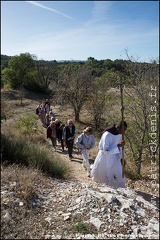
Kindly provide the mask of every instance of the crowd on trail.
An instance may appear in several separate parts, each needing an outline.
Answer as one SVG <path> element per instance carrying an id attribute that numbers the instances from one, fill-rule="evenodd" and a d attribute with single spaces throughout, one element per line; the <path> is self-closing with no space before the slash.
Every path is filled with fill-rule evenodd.
<path id="1" fill-rule="evenodd" d="M 103 132 L 101 138 L 99 142 L 99 151 L 94 161 L 94 164 L 90 165 L 89 158 L 89 153 L 91 149 L 95 146 L 95 139 L 92 127 L 85 127 L 82 132 L 78 137 L 77 135 L 77 131 L 72 119 L 68 119 L 66 124 L 60 121 L 56 117 L 54 112 L 51 108 L 51 102 L 47 99 L 43 99 L 38 105 L 36 109 L 36 114 L 38 115 L 41 122 L 42 126 L 46 128 L 46 137 L 51 143 L 56 152 L 57 142 L 61 145 L 62 152 L 64 152 L 64 148 L 66 147 L 70 161 L 74 159 L 73 152 L 74 143 L 80 151 L 82 156 L 82 163 L 87 172 L 88 177 L 90 177 L 95 181 L 99 183 L 104 183 L 111 187 L 115 189 L 120 188 L 120 187 L 125 188 L 125 178 L 123 175 L 122 152 L 124 148 L 125 142 L 124 138 L 122 141 L 122 136 L 127 128 L 127 123 L 124 121 L 120 121 L 119 123 L 110 125 Z"/>

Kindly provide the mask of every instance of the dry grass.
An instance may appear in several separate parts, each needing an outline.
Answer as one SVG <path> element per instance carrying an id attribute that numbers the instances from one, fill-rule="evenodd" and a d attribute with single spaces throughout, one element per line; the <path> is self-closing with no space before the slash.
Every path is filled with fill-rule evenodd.
<path id="1" fill-rule="evenodd" d="M 12 90 L 2 90 L 1 92 L 1 96 L 3 108 L 5 104 L 5 111 L 7 119 L 7 121 L 3 121 L 1 131 L 10 134 L 17 135 L 18 137 L 18 132 L 14 127 L 15 123 L 22 117 L 26 117 L 30 114 L 35 114 L 35 110 L 37 105 L 39 102 L 43 97 L 35 94 L 26 92 L 26 94 L 24 98 L 23 99 L 23 105 L 20 104 L 20 99 L 19 99 L 17 91 L 10 89 Z M 76 127 L 77 131 L 77 134 L 80 134 L 87 125 L 92 126 L 96 137 L 96 145 L 94 149 L 91 151 L 93 151 L 93 155 L 96 155 L 98 151 L 98 146 L 100 133 L 95 132 L 94 123 L 91 115 L 84 107 L 82 110 L 80 117 L 81 122 L 75 122 Z M 72 108 L 68 106 L 59 106 L 59 107 L 56 112 L 56 118 L 57 118 L 62 122 L 66 124 L 68 119 L 72 118 L 74 122 L 74 112 Z M 119 94 L 119 90 L 117 89 L 111 89 L 117 97 L 115 99 L 117 103 L 116 106 L 116 110 L 115 112 L 119 113 L 119 117 L 121 117 L 120 108 L 120 102 L 118 100 Z M 44 143 L 46 142 L 46 136 L 43 131 L 42 134 L 38 135 L 39 136 L 34 136 L 35 140 Z M 146 163 L 145 163 L 143 167 L 143 171 L 145 169 Z M 54 105 L 50 107 L 54 110 Z M 39 122 L 39 129 L 41 129 L 41 126 Z M 126 149 L 126 153 L 128 151 L 129 154 L 129 149 Z M 118 102 L 119 102 L 119 106 L 118 107 Z M 106 115 L 108 114 L 106 111 Z M 37 118 L 37 122 L 38 120 L 38 116 Z"/>
<path id="2" fill-rule="evenodd" d="M 49 180 L 47 180 L 46 176 L 43 175 L 41 171 L 39 171 L 36 169 L 28 168 L 16 165 L 10 165 L 6 167 L 5 165 L 1 165 L 2 169 L 1 178 L 1 186 L 5 186 L 6 184 L 12 186 L 12 191 L 14 191 L 14 195 L 16 198 L 20 198 L 23 202 L 31 207 L 31 202 L 35 199 L 36 199 L 38 195 L 37 190 L 37 186 L 43 185 L 47 186 L 48 183 L 49 185 Z"/>
<path id="3" fill-rule="evenodd" d="M 45 209 L 39 207 L 35 209 L 33 204 L 41 194 L 41 190 L 44 189 L 46 190 L 52 188 L 50 179 L 48 175 L 36 169 L 24 167 L 17 165 L 8 165 L 8 161 L 4 161 L 1 165 L 1 191 L 6 193 L 2 195 L 1 202 L 1 214 L 2 218 L 1 231 L 1 238 L 6 239 L 32 239 L 37 237 L 39 231 L 46 231 L 44 235 L 48 234 L 48 230 L 49 228 L 46 221 L 44 221 L 44 213 Z M 13 137 L 20 138 L 20 133 L 13 127 L 20 117 L 24 117 L 29 114 L 35 114 L 35 109 L 41 98 L 27 94 L 26 98 L 23 99 L 23 105 L 21 105 L 15 91 L 3 92 L 3 107 L 5 104 L 5 109 L 7 120 L 3 120 L 2 123 L 1 132 Z M 43 130 L 42 134 L 35 136 L 30 136 L 31 140 L 35 142 L 45 151 L 50 153 L 51 159 L 54 154 L 58 161 L 65 164 L 67 163 L 71 171 L 66 175 L 66 179 L 75 179 L 84 182 L 92 181 L 84 176 L 85 170 L 81 169 L 79 162 L 72 162 L 67 159 L 65 155 L 59 153 L 61 152 L 54 153 L 52 147 L 47 143 L 46 134 L 46 129 L 43 129 L 38 118 L 37 119 L 38 127 Z M 150 165 L 143 163 L 142 171 L 144 176 L 144 180 L 134 181 L 130 179 L 131 174 L 133 171 L 134 166 L 132 162 L 127 161 L 126 170 L 126 185 L 131 188 L 148 194 L 146 197 L 150 199 L 151 194 L 159 197 L 159 193 L 158 189 L 151 185 L 150 179 L 145 178 L 151 173 L 149 171 Z M 56 112 L 56 118 L 65 123 L 70 118 L 74 119 L 73 110 L 65 107 L 56 108 L 52 107 Z M 80 134 L 84 128 L 89 125 L 92 126 L 91 117 L 84 108 L 81 114 L 81 119 L 83 122 L 79 123 L 75 123 L 77 131 L 77 134 Z M 90 152 L 91 158 L 94 160 L 98 152 L 98 147 L 99 139 L 98 134 L 95 134 L 96 138 L 96 145 Z M 79 232 L 85 232 L 87 226 L 79 222 L 76 230 Z M 4 220 L 4 216 L 8 211 L 12 217 L 11 223 L 5 222 Z M 64 226 L 64 221 L 57 220 L 58 227 Z M 75 223 L 68 225 L 68 232 L 75 224 Z M 81 159 L 81 154 L 77 156 Z"/>
<path id="4" fill-rule="evenodd" d="M 34 94 L 26 93 L 26 97 L 24 97 L 23 101 L 23 105 L 21 105 L 18 96 L 15 91 L 9 90 L 11 91 L 2 91 L 2 99 L 5 104 L 5 110 L 7 118 L 7 121 L 3 121 L 1 131 L 14 136 L 16 135 L 18 138 L 18 130 L 14 129 L 14 125 L 19 118 L 27 116 L 29 114 L 35 114 L 36 107 L 40 100 L 44 96 L 38 96 Z M 81 122 L 75 122 L 76 127 L 78 136 L 86 126 L 91 126 L 93 127 L 96 140 L 96 144 L 94 148 L 90 152 L 92 159 L 96 159 L 95 158 L 98 152 L 98 147 L 100 136 L 100 134 L 95 131 L 94 127 L 94 123 L 92 118 L 90 114 L 84 107 L 82 110 L 80 117 Z M 56 113 L 56 117 L 62 122 L 66 124 L 68 119 L 74 119 L 74 114 L 73 109 L 68 106 L 58 106 L 55 109 L 53 105 L 51 107 Z M 47 151 L 47 145 L 45 129 L 44 128 L 42 133 L 36 136 L 31 136 L 32 140 L 38 143 L 43 146 Z M 126 175 L 130 178 L 134 178 L 135 171 L 134 162 L 132 159 L 126 159 L 127 164 L 126 165 Z M 142 164 L 142 177 L 145 179 L 150 177 L 150 162 L 145 160 Z M 42 128 L 39 120 L 37 116 L 37 121 L 39 125 L 39 129 L 43 129 Z M 120 107 L 117 106 L 117 111 L 120 112 Z M 118 90 L 115 90 L 115 94 L 117 95 Z M 159 166 L 157 163 L 157 169 Z M 128 150 L 126 148 L 126 153 Z M 61 156 L 58 157 L 61 158 Z"/>

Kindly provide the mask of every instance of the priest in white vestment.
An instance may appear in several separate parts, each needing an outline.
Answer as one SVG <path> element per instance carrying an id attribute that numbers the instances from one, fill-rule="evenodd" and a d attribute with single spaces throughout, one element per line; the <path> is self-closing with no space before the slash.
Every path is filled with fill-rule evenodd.
<path id="1" fill-rule="evenodd" d="M 121 188 L 125 188 L 125 179 L 122 175 L 122 166 L 121 162 L 122 156 L 122 146 L 124 146 L 125 142 L 122 138 L 122 122 L 121 122 L 116 125 L 114 124 L 106 128 L 102 135 L 102 136 L 99 143 L 99 151 L 91 171 L 91 175 L 92 179 L 100 183 L 104 183 L 111 187 L 115 189 Z M 124 131 L 126 130 L 127 126 L 126 122 L 124 120 Z"/>

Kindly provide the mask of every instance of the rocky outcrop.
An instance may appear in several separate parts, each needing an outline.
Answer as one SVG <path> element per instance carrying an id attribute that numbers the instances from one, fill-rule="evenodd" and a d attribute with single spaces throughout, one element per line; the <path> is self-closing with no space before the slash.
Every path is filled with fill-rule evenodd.
<path id="1" fill-rule="evenodd" d="M 96 185 L 94 184 L 82 183 L 74 180 L 72 181 L 67 181 L 54 179 L 50 179 L 50 186 L 46 189 L 42 186 L 38 186 L 38 193 L 36 198 L 32 199 L 32 213 L 29 218 L 27 212 L 27 208 L 21 199 L 14 199 L 12 195 L 12 207 L 21 209 L 24 208 L 26 212 L 21 220 L 21 231 L 17 230 L 16 235 L 13 230 L 16 225 L 14 221 L 13 210 L 4 206 L 5 201 L 7 201 L 8 192 L 3 188 L 1 193 L 3 202 L 2 207 L 2 225 L 7 225 L 8 229 L 12 230 L 12 237 L 17 235 L 17 238 L 30 239 L 36 238 L 37 239 L 137 239 L 158 239 L 159 235 L 159 211 L 156 206 L 145 199 L 133 190 L 128 188 L 115 190 L 105 185 L 101 184 Z M 11 236 L 11 234 L 7 236 L 7 230 L 3 235 L 3 239 Z M 17 229 L 19 225 L 17 222 Z"/>

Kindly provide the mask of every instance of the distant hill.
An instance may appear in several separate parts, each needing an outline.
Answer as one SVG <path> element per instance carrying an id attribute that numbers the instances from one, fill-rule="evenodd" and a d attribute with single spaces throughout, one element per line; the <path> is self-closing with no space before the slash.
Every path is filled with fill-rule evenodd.
<path id="1" fill-rule="evenodd" d="M 11 58 L 12 57 L 14 56 L 9 56 L 1 54 L 1 66 L 3 66 L 2 69 L 4 69 L 4 67 L 8 67 L 8 62 Z M 85 60 L 58 60 L 56 61 L 62 63 L 61 62 L 63 63 L 64 62 L 85 62 Z M 56 60 L 49 60 L 51 61 L 55 61 Z M 47 60 L 46 60 L 47 62 L 49 61 Z M 45 60 L 44 61 L 45 63 Z"/>
<path id="2" fill-rule="evenodd" d="M 57 60 L 57 62 L 85 62 L 85 60 Z"/>

